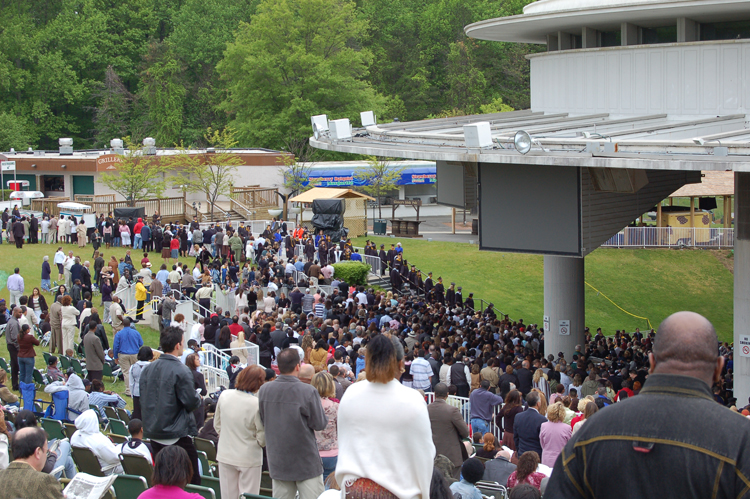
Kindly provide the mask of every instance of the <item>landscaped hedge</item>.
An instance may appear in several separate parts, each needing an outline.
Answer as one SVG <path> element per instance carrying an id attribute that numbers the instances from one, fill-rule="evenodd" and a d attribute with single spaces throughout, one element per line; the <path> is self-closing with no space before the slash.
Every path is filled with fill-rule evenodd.
<path id="1" fill-rule="evenodd" d="M 367 279 L 371 266 L 362 262 L 350 261 L 345 261 L 333 264 L 334 272 L 334 278 L 345 281 L 348 285 L 363 285 L 367 284 Z"/>

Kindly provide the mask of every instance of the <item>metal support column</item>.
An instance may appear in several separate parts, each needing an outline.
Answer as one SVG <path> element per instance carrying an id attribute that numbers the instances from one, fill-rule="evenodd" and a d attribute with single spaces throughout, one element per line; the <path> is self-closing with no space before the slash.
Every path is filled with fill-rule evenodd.
<path id="1" fill-rule="evenodd" d="M 584 343 L 585 335 L 584 258 L 578 258 L 551 256 L 544 256 L 544 294 L 545 356 L 551 354 L 557 357 L 558 352 L 563 352 L 566 359 L 570 362 L 576 346 Z"/>
<path id="2" fill-rule="evenodd" d="M 750 336 L 750 282 L 750 173 L 741 173 L 735 172 L 735 196 L 734 267 L 734 343 L 735 347 L 734 356 L 734 395 L 737 399 L 738 406 L 744 406 L 750 396 L 750 355 L 743 354 L 740 338 Z"/>

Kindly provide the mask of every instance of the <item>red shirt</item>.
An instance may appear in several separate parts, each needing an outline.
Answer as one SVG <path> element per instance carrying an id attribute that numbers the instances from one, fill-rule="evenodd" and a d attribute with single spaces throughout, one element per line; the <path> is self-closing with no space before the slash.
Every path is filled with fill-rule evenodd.
<path id="1" fill-rule="evenodd" d="M 176 238 L 173 238 L 170 243 L 170 249 L 173 250 L 179 250 L 180 246 L 180 240 Z"/>
<path id="2" fill-rule="evenodd" d="M 238 324 L 233 323 L 228 326 L 233 336 L 238 336 L 239 332 L 241 332 L 244 330 L 242 326 Z"/>
<path id="3" fill-rule="evenodd" d="M 584 415 L 582 414 L 579 415 L 574 417 L 571 421 L 571 428 L 573 428 L 577 422 L 578 422 L 584 419 Z"/>

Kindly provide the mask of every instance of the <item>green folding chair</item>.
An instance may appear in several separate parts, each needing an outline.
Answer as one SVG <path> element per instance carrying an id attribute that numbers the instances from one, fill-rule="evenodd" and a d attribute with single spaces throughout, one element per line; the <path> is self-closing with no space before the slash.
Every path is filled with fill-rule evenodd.
<path id="1" fill-rule="evenodd" d="M 71 358 L 70 361 L 71 365 L 78 376 L 82 378 L 82 379 L 86 377 L 87 373 L 82 367 L 82 366 L 79 360 L 75 358 Z"/>
<path id="2" fill-rule="evenodd" d="M 131 419 L 126 410 L 122 408 L 116 408 L 117 413 L 118 415 L 117 419 L 119 419 L 125 423 L 126 425 L 129 424 L 129 423 Z"/>
<path id="3" fill-rule="evenodd" d="M 47 352 L 43 352 L 43 356 L 45 363 L 45 365 L 48 365 L 49 358 L 51 357 L 51 354 Z"/>
<path id="4" fill-rule="evenodd" d="M 67 356 L 61 355 L 59 358 L 60 363 L 62 367 L 63 372 L 65 372 L 70 368 L 72 367 L 70 360 Z"/>
<path id="5" fill-rule="evenodd" d="M 205 452 L 197 451 L 202 470 L 201 478 L 207 477 L 211 477 L 213 476 L 211 467 L 209 463 Z"/>
<path id="6" fill-rule="evenodd" d="M 128 437 L 127 437 L 113 433 L 110 433 L 106 436 L 116 445 L 118 445 L 123 444 L 129 441 Z"/>
<path id="7" fill-rule="evenodd" d="M 119 458 L 125 474 L 143 477 L 147 482 L 150 487 L 153 474 L 153 465 L 144 457 L 139 455 L 123 454 L 119 454 Z"/>
<path id="8" fill-rule="evenodd" d="M 219 478 L 203 476 L 201 476 L 201 486 L 213 489 L 216 499 L 221 499 L 221 491 L 220 482 Z"/>
<path id="9" fill-rule="evenodd" d="M 112 378 L 112 382 L 113 386 L 117 383 L 117 376 L 114 375 L 112 369 L 111 365 L 105 362 L 103 365 L 102 373 L 103 377 L 107 377 Z"/>
<path id="10" fill-rule="evenodd" d="M 208 487 L 200 486 L 189 484 L 183 489 L 187 492 L 197 494 L 206 499 L 217 499 L 214 490 Z"/>
<path id="11" fill-rule="evenodd" d="M 200 451 L 205 452 L 208 460 L 211 462 L 216 462 L 216 455 L 217 451 L 216 446 L 213 441 L 197 437 L 194 437 L 194 444 L 197 450 Z"/>
<path id="12" fill-rule="evenodd" d="M 94 476 L 101 477 L 106 476 L 106 473 L 117 467 L 117 464 L 109 465 L 102 467 L 93 452 L 88 448 L 72 446 L 72 456 L 77 468 L 79 472 L 87 473 Z"/>
<path id="13" fill-rule="evenodd" d="M 77 431 L 77 429 L 75 425 L 70 423 L 64 423 L 64 430 L 65 434 L 68 439 L 72 438 L 73 434 Z"/>
<path id="14" fill-rule="evenodd" d="M 39 389 L 40 389 L 47 385 L 46 381 L 39 370 L 34 368 L 32 372 L 33 376 L 33 380 L 37 387 Z"/>
<path id="15" fill-rule="evenodd" d="M 144 477 L 124 474 L 125 475 L 118 475 L 113 485 L 115 490 L 117 499 L 137 499 L 139 495 L 146 491 L 148 488 L 148 483 Z"/>
<path id="16" fill-rule="evenodd" d="M 62 440 L 68 437 L 65 433 L 65 429 L 62 422 L 58 420 L 46 418 L 41 418 L 41 425 L 47 434 L 49 440 L 56 439 Z"/>
<path id="17" fill-rule="evenodd" d="M 3 358 L 0 357 L 0 367 L 8 373 L 10 373 L 10 370 L 8 366 L 7 361 Z"/>
<path id="18" fill-rule="evenodd" d="M 260 491 L 260 495 L 265 496 L 271 497 L 273 494 L 273 481 L 268 471 L 263 471 L 261 477 Z"/>
<path id="19" fill-rule="evenodd" d="M 105 414 L 108 419 L 119 419 L 117 412 L 114 407 L 109 406 L 105 406 L 104 409 Z"/>
<path id="20" fill-rule="evenodd" d="M 119 435 L 126 437 L 130 436 L 128 429 L 124 422 L 118 419 L 110 418 L 109 420 L 110 432 Z"/>

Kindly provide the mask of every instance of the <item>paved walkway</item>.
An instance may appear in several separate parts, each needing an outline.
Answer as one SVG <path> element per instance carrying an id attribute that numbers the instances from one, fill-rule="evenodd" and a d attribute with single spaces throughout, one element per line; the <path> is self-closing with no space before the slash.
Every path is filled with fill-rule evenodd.
<path id="1" fill-rule="evenodd" d="M 420 217 L 421 223 L 419 229 L 420 235 L 423 235 L 423 240 L 431 239 L 437 241 L 469 243 L 471 241 L 478 245 L 479 236 L 471 234 L 471 225 L 473 217 L 467 214 L 466 221 L 466 225 L 462 225 L 463 217 L 457 213 L 456 222 L 456 234 L 452 233 L 450 216 L 427 217 Z M 416 220 L 416 217 L 398 217 L 403 220 Z M 368 234 L 372 234 L 373 228 L 371 223 L 368 228 Z M 390 222 L 387 230 L 390 232 Z"/>

